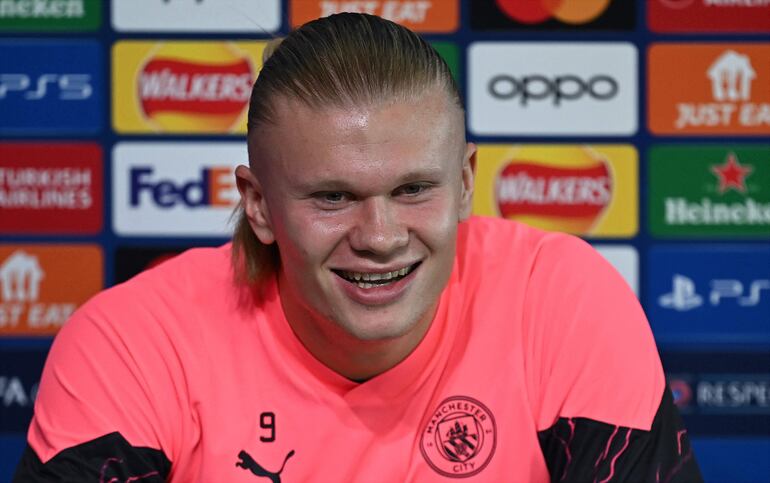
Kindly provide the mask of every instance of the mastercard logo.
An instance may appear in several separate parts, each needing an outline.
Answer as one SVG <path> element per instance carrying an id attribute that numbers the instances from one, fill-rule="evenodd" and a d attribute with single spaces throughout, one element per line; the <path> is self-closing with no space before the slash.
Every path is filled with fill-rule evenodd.
<path id="1" fill-rule="evenodd" d="M 551 19 L 555 19 L 565 23 L 576 25 L 589 22 L 595 19 L 605 11 L 612 0 L 496 0 L 497 6 L 509 17 L 522 23 L 533 24 L 544 22 Z"/>
<path id="2" fill-rule="evenodd" d="M 613 183 L 610 171 L 604 159 L 585 147 L 559 147 L 558 164 L 554 163 L 553 148 L 546 150 L 530 147 L 520 149 L 515 158 L 508 161 L 499 173 L 495 185 L 495 198 L 500 215 L 506 218 L 522 221 L 547 229 L 567 231 L 573 233 L 585 233 L 592 229 L 612 200 Z"/>

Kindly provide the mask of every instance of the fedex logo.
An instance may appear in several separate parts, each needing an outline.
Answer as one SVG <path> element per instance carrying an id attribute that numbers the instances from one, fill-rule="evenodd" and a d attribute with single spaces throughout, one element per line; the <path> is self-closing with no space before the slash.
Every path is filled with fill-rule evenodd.
<path id="1" fill-rule="evenodd" d="M 122 236 L 225 237 L 231 236 L 230 215 L 240 199 L 235 181 L 234 170 L 239 165 L 249 165 L 245 144 L 241 142 L 120 142 L 113 149 L 112 202 L 114 231 Z"/>
<path id="2" fill-rule="evenodd" d="M 129 205 L 134 208 L 140 205 L 142 199 L 146 199 L 161 208 L 167 209 L 181 204 L 190 207 L 222 206 L 227 207 L 233 206 L 236 199 L 234 179 L 231 168 L 223 167 L 204 168 L 199 171 L 199 176 L 188 181 L 178 182 L 169 178 L 160 178 L 155 175 L 155 169 L 151 166 L 143 166 L 130 169 L 130 196 Z"/>
<path id="3" fill-rule="evenodd" d="M 91 75 L 86 73 L 61 74 L 53 73 L 44 73 L 38 76 L 32 76 L 22 73 L 0 73 L 0 101 L 15 94 L 27 100 L 42 100 L 48 95 L 56 96 L 60 100 L 88 100 L 94 92 L 91 82 Z"/>

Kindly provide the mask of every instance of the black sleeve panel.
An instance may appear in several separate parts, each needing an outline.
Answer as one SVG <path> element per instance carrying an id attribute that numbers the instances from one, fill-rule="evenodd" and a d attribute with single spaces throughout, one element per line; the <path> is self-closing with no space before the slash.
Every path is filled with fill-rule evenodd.
<path id="1" fill-rule="evenodd" d="M 45 482 L 59 482 L 74 483 L 78 482 L 123 483 L 127 481 L 141 483 L 156 483 L 165 482 L 171 468 L 171 463 L 160 450 L 144 447 L 132 447 L 119 433 L 114 432 L 82 444 L 65 449 L 44 464 L 31 447 L 27 446 L 12 481 L 16 483 Z"/>
<path id="2" fill-rule="evenodd" d="M 539 440 L 551 478 L 551 482 L 605 482 L 628 481 L 671 483 L 703 481 L 692 450 L 687 432 L 683 426 L 669 389 L 666 388 L 662 400 L 649 431 L 612 425 L 585 418 L 561 418 L 551 427 L 538 433 Z"/>

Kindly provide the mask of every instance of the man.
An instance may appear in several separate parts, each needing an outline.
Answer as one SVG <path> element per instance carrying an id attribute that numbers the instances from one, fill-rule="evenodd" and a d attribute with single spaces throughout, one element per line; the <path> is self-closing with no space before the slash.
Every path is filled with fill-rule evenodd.
<path id="1" fill-rule="evenodd" d="M 701 479 L 665 383 L 651 334 L 638 302 L 619 277 L 586 243 L 566 235 L 542 232 L 508 221 L 470 218 L 475 146 L 465 142 L 463 114 L 457 89 L 445 64 L 431 47 L 407 29 L 368 15 L 342 14 L 309 23 L 288 36 L 267 59 L 251 94 L 248 141 L 250 166 L 236 169 L 243 208 L 232 246 L 190 251 L 92 299 L 65 325 L 54 344 L 43 378 L 18 480 L 203 481 L 443 481 L 457 477 L 477 481 L 691 481 Z"/>

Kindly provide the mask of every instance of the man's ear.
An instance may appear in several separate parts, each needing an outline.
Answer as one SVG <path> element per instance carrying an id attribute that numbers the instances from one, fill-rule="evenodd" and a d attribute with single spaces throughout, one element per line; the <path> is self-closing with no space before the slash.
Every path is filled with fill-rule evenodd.
<path id="1" fill-rule="evenodd" d="M 470 217 L 472 210 L 472 203 L 476 165 L 477 146 L 473 143 L 467 143 L 462 166 L 462 190 L 460 202 L 459 221 L 463 221 Z"/>
<path id="2" fill-rule="evenodd" d="M 241 203 L 252 230 L 260 241 L 266 245 L 272 244 L 275 240 L 274 234 L 271 226 L 269 213 L 263 191 L 259 181 L 250 168 L 244 165 L 240 165 L 235 169 L 236 182 L 241 198 Z"/>

